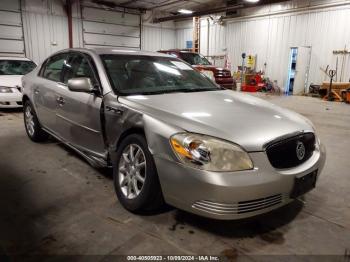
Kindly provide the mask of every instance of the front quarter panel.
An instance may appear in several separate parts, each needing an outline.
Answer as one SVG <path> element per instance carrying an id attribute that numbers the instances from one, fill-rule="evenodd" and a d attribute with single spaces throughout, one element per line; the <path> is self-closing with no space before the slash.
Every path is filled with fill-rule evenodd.
<path id="1" fill-rule="evenodd" d="M 169 139 L 173 134 L 184 131 L 169 124 L 159 120 L 148 114 L 146 114 L 139 109 L 123 104 L 118 101 L 118 96 L 111 93 L 106 95 L 104 101 L 104 108 L 106 140 L 109 146 L 109 151 L 112 156 L 116 151 L 119 144 L 124 134 L 129 132 L 131 130 L 139 130 L 144 132 L 149 148 L 149 149 L 153 156 L 164 158 L 170 160 L 176 160 L 176 157 L 172 151 L 169 141 Z"/>

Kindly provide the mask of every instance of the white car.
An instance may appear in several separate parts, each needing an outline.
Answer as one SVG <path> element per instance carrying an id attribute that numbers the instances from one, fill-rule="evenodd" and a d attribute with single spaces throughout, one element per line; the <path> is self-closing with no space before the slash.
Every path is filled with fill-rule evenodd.
<path id="1" fill-rule="evenodd" d="M 0 108 L 13 108 L 22 107 L 22 103 L 21 80 L 22 76 L 32 71 L 37 65 L 32 61 L 30 59 L 18 57 L 0 57 Z"/>

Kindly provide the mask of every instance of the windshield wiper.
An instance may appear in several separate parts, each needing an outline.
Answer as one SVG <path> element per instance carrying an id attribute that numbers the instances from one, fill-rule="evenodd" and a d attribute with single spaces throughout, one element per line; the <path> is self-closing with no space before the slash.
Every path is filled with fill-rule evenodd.
<path id="1" fill-rule="evenodd" d="M 196 88 L 192 89 L 182 89 L 177 91 L 179 92 L 183 92 L 187 93 L 194 92 L 198 92 L 213 91 L 217 91 L 221 90 L 220 88 L 216 89 L 210 88 Z"/>
<path id="2" fill-rule="evenodd" d="M 138 92 L 127 94 L 123 93 L 122 95 L 128 96 L 135 95 L 156 95 L 161 94 L 180 93 L 187 93 L 196 92 L 215 91 L 219 91 L 223 89 L 218 87 L 217 89 L 209 88 L 202 88 L 184 89 L 165 90 L 152 91 L 148 92 Z"/>

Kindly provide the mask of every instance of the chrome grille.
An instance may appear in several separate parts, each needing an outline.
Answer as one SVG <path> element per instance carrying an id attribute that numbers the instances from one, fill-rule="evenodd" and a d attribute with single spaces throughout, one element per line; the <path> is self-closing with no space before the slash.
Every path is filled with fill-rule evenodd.
<path id="1" fill-rule="evenodd" d="M 266 152 L 269 160 L 272 166 L 279 169 L 292 168 L 297 166 L 305 162 L 310 159 L 315 149 L 316 141 L 315 135 L 312 133 L 306 133 L 300 135 L 288 138 L 281 141 L 273 142 L 266 146 Z M 304 157 L 302 159 L 298 159 L 297 154 L 297 143 L 301 143 L 304 145 L 305 151 Z"/>
<path id="2" fill-rule="evenodd" d="M 222 70 L 217 72 L 213 75 L 216 77 L 225 78 L 230 78 L 231 76 L 231 75 L 230 71 L 226 70 Z"/>
<path id="3" fill-rule="evenodd" d="M 283 198 L 282 194 L 275 195 L 263 198 L 235 203 L 230 204 L 218 203 L 206 200 L 196 201 L 192 206 L 193 208 L 198 209 L 202 211 L 214 214 L 223 215 L 237 215 L 261 210 L 277 205 L 281 204 L 283 202 Z"/>

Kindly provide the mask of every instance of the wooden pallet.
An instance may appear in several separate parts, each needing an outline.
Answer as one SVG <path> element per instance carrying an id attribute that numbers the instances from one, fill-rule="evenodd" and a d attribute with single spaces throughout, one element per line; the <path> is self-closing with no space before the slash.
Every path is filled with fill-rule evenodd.
<path id="1" fill-rule="evenodd" d="M 342 96 L 341 94 L 344 89 L 346 89 L 350 88 L 350 83 L 344 82 L 334 82 L 332 85 L 332 92 L 331 90 L 332 96 L 332 101 L 342 102 L 343 100 Z M 323 98 L 323 100 L 328 100 L 328 95 L 328 91 L 330 83 L 328 82 L 323 82 L 321 87 L 320 89 L 321 93 L 323 89 L 324 92 L 322 93 L 327 93 Z"/>
<path id="2" fill-rule="evenodd" d="M 343 99 L 342 98 L 336 91 L 332 90 L 331 93 L 331 101 L 339 102 L 343 102 Z M 328 101 L 328 95 L 327 95 L 323 97 L 324 102 L 325 101 Z"/>

